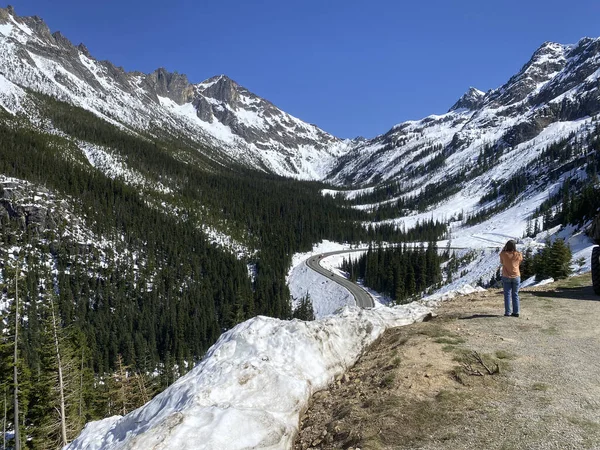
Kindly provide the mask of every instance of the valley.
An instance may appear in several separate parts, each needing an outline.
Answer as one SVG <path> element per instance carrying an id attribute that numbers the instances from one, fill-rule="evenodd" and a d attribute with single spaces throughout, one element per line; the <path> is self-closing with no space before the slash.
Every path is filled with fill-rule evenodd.
<path id="1" fill-rule="evenodd" d="M 485 289 L 497 282 L 497 248 L 512 237 L 533 259 L 561 238 L 570 246 L 569 271 L 589 272 L 589 258 L 600 209 L 600 38 L 583 38 L 575 44 L 544 43 L 507 83 L 486 92 L 471 87 L 447 112 L 397 124 L 375 138 L 342 139 L 294 117 L 223 74 L 192 84 L 185 75 L 159 68 L 150 73 L 132 72 L 95 58 L 83 44 L 75 45 L 36 16 L 22 17 L 11 7 L 0 9 L 0 312 L 5 331 L 0 353 L 0 384 L 13 386 L 12 337 L 19 326 L 23 433 L 36 449 L 59 441 L 56 352 L 66 355 L 69 405 L 68 442 L 77 438 L 86 423 L 91 424 L 71 448 L 144 448 L 148 440 L 168 435 L 180 425 L 205 421 L 204 437 L 220 449 L 218 421 L 233 427 L 249 419 L 251 444 L 269 448 L 290 448 L 299 418 L 312 394 L 343 374 L 385 329 L 425 319 L 440 299 L 462 289 Z M 355 248 L 372 248 L 362 263 L 334 259 L 317 275 L 302 263 L 330 251 L 350 253 Z M 351 283 L 343 277 L 359 282 L 372 293 L 355 292 L 376 307 L 365 311 L 353 309 L 353 297 L 332 282 Z M 531 272 L 531 284 L 551 277 L 550 268 Z M 49 347 L 51 319 L 60 348 Z M 321 352 L 327 354 L 314 367 L 309 361 Z M 16 320 L 15 298 L 20 297 L 20 320 Z M 400 249 L 394 256 L 382 251 L 385 246 Z M 262 384 L 274 390 L 260 394 Z M 281 409 L 269 406 L 282 400 Z"/>

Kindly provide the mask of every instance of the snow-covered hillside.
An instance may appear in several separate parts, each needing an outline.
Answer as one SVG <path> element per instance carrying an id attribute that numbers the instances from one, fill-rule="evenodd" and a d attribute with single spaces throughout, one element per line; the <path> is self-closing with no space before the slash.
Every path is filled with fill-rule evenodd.
<path id="1" fill-rule="evenodd" d="M 504 160 L 518 158 L 510 167 L 500 167 L 489 179 L 509 176 L 515 171 L 526 166 L 548 144 L 567 138 L 572 134 L 585 136 L 591 121 L 600 111 L 600 93 L 596 87 L 600 76 L 600 39 L 584 38 L 574 45 L 563 45 L 549 42 L 542 45 L 520 71 L 502 86 L 485 93 L 471 87 L 446 114 L 429 116 L 421 120 L 404 122 L 393 127 L 388 133 L 360 143 L 340 161 L 332 179 L 339 183 L 348 183 L 396 180 L 421 188 L 473 165 L 482 151 L 487 147 L 504 154 Z M 419 172 L 420 168 L 427 169 L 427 163 L 437 158 L 441 160 L 437 167 L 444 170 Z"/>
<path id="2" fill-rule="evenodd" d="M 82 44 L 76 46 L 37 17 L 18 17 L 11 7 L 0 10 L 0 118 L 8 129 L 19 128 L 18 141 L 32 128 L 44 136 L 61 161 L 61 176 L 73 166 L 133 190 L 150 210 L 192 225 L 192 232 L 201 229 L 211 242 L 226 248 L 237 257 L 211 268 L 216 253 L 208 253 L 187 273 L 186 263 L 199 240 L 189 230 L 176 236 L 171 259 L 160 261 L 155 254 L 144 255 L 148 235 L 136 236 L 139 246 L 132 251 L 122 229 L 105 229 L 111 240 L 91 231 L 75 198 L 61 199 L 57 194 L 0 174 L 0 221 L 9 217 L 16 229 L 32 220 L 35 233 L 35 221 L 60 221 L 63 226 L 39 226 L 41 230 L 61 229 L 58 242 L 67 243 L 96 264 L 90 266 L 84 257 L 65 262 L 64 274 L 76 268 L 101 280 L 97 273 L 112 259 L 117 263 L 113 273 L 132 269 L 124 285 L 134 293 L 155 289 L 155 266 L 181 265 L 183 285 L 194 285 L 211 271 L 212 281 L 232 281 L 222 275 L 224 269 L 259 251 L 269 239 L 293 242 L 292 237 L 257 231 L 256 222 L 289 213 L 277 205 L 260 217 L 244 222 L 255 204 L 241 195 L 223 206 L 222 196 L 231 186 L 198 182 L 219 169 L 253 168 L 266 173 L 333 183 L 323 194 L 343 194 L 355 208 L 374 213 L 368 219 L 408 229 L 431 218 L 447 224 L 450 236 L 438 246 L 460 247 L 459 255 L 474 252 L 464 275 L 440 290 L 434 300 L 493 276 L 498 264 L 496 249 L 510 239 L 521 239 L 532 220 L 544 222 L 538 208 L 562 187 L 578 189 L 595 176 L 600 146 L 600 39 L 585 38 L 574 45 L 544 43 L 518 73 L 500 87 L 486 93 L 471 87 L 447 112 L 396 125 L 387 133 L 369 140 L 344 141 L 279 109 L 222 74 L 195 85 L 184 75 L 159 69 L 149 74 L 127 72 L 107 61 L 97 61 Z M 226 332 L 194 369 L 141 408 L 125 416 L 90 423 L 68 450 L 97 449 L 199 448 L 214 449 L 254 448 L 275 449 L 289 448 L 310 396 L 343 373 L 386 328 L 422 320 L 430 310 L 419 304 L 362 311 L 350 306 L 354 300 L 344 289 L 300 263 L 309 254 L 297 255 L 287 279 L 295 300 L 310 294 L 318 320 L 314 322 L 284 321 L 257 316 Z M 76 106 L 64 117 L 85 116 L 81 123 L 94 131 L 108 123 L 129 150 L 129 136 L 160 149 L 160 156 L 95 144 L 64 130 L 50 111 L 67 105 Z M 591 242 L 579 230 L 549 230 L 569 240 L 576 259 L 589 260 Z M 208 285 L 190 293 L 189 304 L 225 295 Z M 179 298 L 182 290 L 165 275 L 167 299 Z M 108 184 L 101 204 L 111 211 L 112 185 Z M 241 270 L 228 272 L 248 282 L 246 294 L 253 295 L 242 263 Z M 202 353 L 226 326 L 215 322 L 211 337 Z M 178 247 L 182 236 L 194 237 L 185 254 Z M 165 227 L 155 242 L 168 241 L 173 227 Z M 544 233 L 519 244 L 543 245 Z M 96 178 L 80 176 L 81 194 Z M 325 242 L 312 253 L 344 247 Z M 141 288 L 137 276 L 143 266 L 150 268 Z M 218 316 L 214 308 L 199 311 L 197 315 Z M 174 171 L 162 170 L 171 161 L 179 163 Z M 220 312 L 229 320 L 234 304 Z M 196 177 L 187 177 L 187 168 L 199 169 Z M 173 310 L 170 306 L 154 310 L 154 315 Z M 227 300 L 241 297 L 233 288 Z M 243 209 L 242 218 L 228 210 Z M 187 311 L 171 321 L 177 325 Z M 190 325 L 191 337 L 198 327 Z M 147 346 L 155 351 L 155 340 Z M 290 253 L 281 252 L 283 261 Z"/>
<path id="3" fill-rule="evenodd" d="M 217 76 L 198 84 L 191 84 L 186 76 L 160 69 L 150 74 L 127 72 L 109 62 L 94 59 L 83 44 L 75 46 L 59 32 L 51 33 L 47 25 L 38 17 L 20 17 L 10 8 L 0 10 L 0 105 L 12 114 L 25 113 L 35 124 L 40 122 L 39 112 L 33 106 L 24 89 L 29 89 L 89 110 L 104 120 L 137 133 L 150 133 L 157 137 L 168 136 L 176 138 L 184 137 L 195 143 L 199 151 L 222 163 L 236 163 L 286 176 L 319 180 L 325 176 L 337 157 L 349 149 L 349 144 L 280 110 L 269 102 L 253 94 L 224 75 Z"/>

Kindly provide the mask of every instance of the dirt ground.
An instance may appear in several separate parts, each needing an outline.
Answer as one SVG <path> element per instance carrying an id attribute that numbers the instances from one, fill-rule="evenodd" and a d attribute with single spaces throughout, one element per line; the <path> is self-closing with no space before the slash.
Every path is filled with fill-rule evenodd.
<path id="1" fill-rule="evenodd" d="M 301 420 L 301 429 L 294 448 L 302 449 L 600 449 L 600 297 L 593 295 L 590 274 L 537 288 L 521 291 L 521 318 L 503 317 L 503 295 L 497 289 L 444 302 L 436 311 L 437 317 L 428 322 L 388 330 L 342 378 L 314 396 L 312 404 Z"/>

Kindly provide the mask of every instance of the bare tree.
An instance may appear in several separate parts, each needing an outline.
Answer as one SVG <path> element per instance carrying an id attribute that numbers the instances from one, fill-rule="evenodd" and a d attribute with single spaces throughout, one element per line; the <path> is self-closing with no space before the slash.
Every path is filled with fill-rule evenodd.
<path id="1" fill-rule="evenodd" d="M 135 376 L 136 379 L 138 384 L 139 394 L 140 400 L 142 405 L 147 403 L 150 400 L 143 375 L 139 373 L 136 373 Z"/>
<path id="2" fill-rule="evenodd" d="M 84 363 L 85 349 L 82 345 L 81 354 L 81 364 L 79 386 L 79 400 L 78 417 L 80 421 L 84 420 L 83 405 L 84 382 Z"/>
<path id="3" fill-rule="evenodd" d="M 7 411 L 7 397 L 6 386 L 4 386 L 4 407 L 3 428 L 3 450 L 6 450 L 6 431 Z"/>
<path id="4" fill-rule="evenodd" d="M 17 266 L 15 276 L 15 326 L 14 349 L 13 381 L 14 385 L 14 414 L 15 450 L 21 450 L 20 441 L 19 418 L 19 409 L 18 392 L 19 388 L 18 379 L 18 341 L 19 319 L 19 306 L 18 287 L 19 265 L 19 259 L 17 259 Z"/>
<path id="5" fill-rule="evenodd" d="M 118 414 L 125 415 L 134 409 L 146 403 L 150 400 L 151 396 L 146 385 L 146 381 L 143 374 L 137 372 L 133 372 L 130 367 L 124 364 L 122 355 L 118 354 L 116 371 L 111 378 L 109 414 L 120 413 Z"/>
<path id="6" fill-rule="evenodd" d="M 50 296 L 50 301 L 55 348 L 57 364 L 58 376 L 59 399 L 61 434 L 62 442 L 62 446 L 66 446 L 68 442 L 67 437 L 65 403 L 65 394 L 63 378 L 63 368 L 61 362 L 61 357 L 58 333 L 58 326 L 56 318 L 52 296 Z"/>

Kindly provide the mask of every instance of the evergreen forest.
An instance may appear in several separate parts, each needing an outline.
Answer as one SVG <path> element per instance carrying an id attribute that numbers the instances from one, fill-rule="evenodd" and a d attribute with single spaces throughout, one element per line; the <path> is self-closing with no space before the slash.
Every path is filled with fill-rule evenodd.
<path id="1" fill-rule="evenodd" d="M 33 210 L 44 210 L 44 226 L 21 212 L 15 187 L 0 188 L 2 200 L 0 219 L 0 284 L 3 299 L 11 301 L 2 318 L 6 329 L 0 349 L 0 385 L 4 390 L 9 428 L 14 415 L 13 404 L 7 399 L 14 397 L 14 337 L 17 332 L 19 415 L 21 441 L 30 448 L 53 448 L 73 438 L 87 421 L 132 411 L 169 385 L 198 361 L 222 332 L 257 314 L 281 318 L 312 318 L 312 309 L 307 298 L 300 302 L 300 310 L 292 312 L 290 294 L 284 279 L 294 253 L 308 250 L 323 238 L 339 242 L 435 240 L 446 234 L 445 224 L 429 221 L 407 231 L 388 224 L 363 226 L 374 219 L 374 214 L 352 208 L 346 200 L 322 195 L 323 184 L 285 179 L 203 157 L 185 141 L 136 134 L 113 125 L 80 108 L 35 93 L 38 108 L 61 133 L 43 133 L 31 127 L 25 119 L 4 114 L 0 119 L 0 174 L 29 184 L 34 200 L 47 191 L 56 196 L 56 202 Z M 109 150 L 144 180 L 136 186 L 120 177 L 111 178 L 90 165 L 74 143 L 74 139 Z M 211 243 L 204 231 L 205 225 L 217 229 L 242 243 L 249 251 L 242 257 Z M 94 241 L 77 237 L 84 231 L 94 236 Z M 416 277 L 416 289 L 421 286 L 420 272 Z M 59 414 L 61 403 L 66 410 Z"/>
<path id="2" fill-rule="evenodd" d="M 380 246 L 375 248 L 370 246 L 367 252 L 357 258 L 344 259 L 341 269 L 348 273 L 349 278 L 353 281 L 361 280 L 365 286 L 385 295 L 397 304 L 407 303 L 428 289 L 440 285 L 442 281 L 441 263 L 448 260 L 450 256 L 447 251 L 440 254 L 436 244 L 433 240 L 426 247 L 422 244 L 415 248 L 406 244 L 396 246 L 389 248 Z"/>

